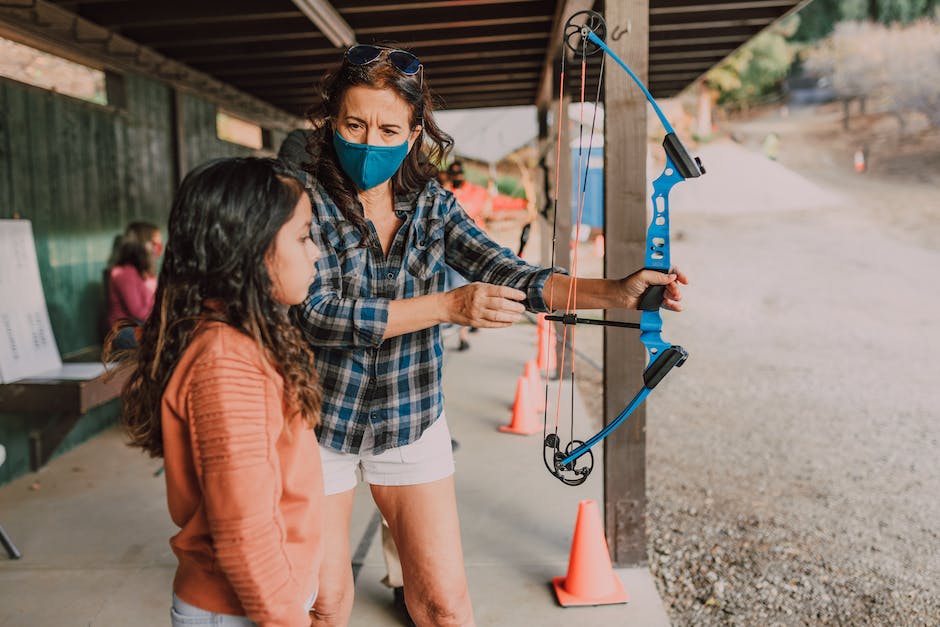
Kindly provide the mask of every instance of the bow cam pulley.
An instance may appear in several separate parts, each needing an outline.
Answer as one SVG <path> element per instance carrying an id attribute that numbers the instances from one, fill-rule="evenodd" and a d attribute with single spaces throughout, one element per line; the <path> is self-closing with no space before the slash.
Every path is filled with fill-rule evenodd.
<path id="1" fill-rule="evenodd" d="M 588 32 L 593 32 L 601 41 L 606 40 L 607 32 L 607 25 L 602 15 L 594 11 L 587 10 L 574 13 L 566 22 L 564 30 L 564 43 L 577 56 L 589 56 L 598 52 L 602 49 L 587 38 Z"/>

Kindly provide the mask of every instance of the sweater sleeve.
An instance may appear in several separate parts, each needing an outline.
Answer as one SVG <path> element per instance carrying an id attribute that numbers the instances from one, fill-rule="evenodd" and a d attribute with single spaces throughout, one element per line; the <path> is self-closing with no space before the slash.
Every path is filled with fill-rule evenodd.
<path id="1" fill-rule="evenodd" d="M 280 408 L 280 400 L 271 403 L 269 396 L 276 394 L 271 381 L 258 364 L 234 356 L 217 358 L 201 365 L 193 372 L 189 396 L 191 434 L 194 459 L 203 493 L 207 518 L 217 561 L 237 595 L 248 617 L 260 625 L 308 627 L 310 620 L 303 606 L 305 594 L 292 572 L 285 550 L 285 523 L 279 505 L 283 485 L 275 440 L 284 420 L 279 410 L 273 416 L 271 408 Z"/>

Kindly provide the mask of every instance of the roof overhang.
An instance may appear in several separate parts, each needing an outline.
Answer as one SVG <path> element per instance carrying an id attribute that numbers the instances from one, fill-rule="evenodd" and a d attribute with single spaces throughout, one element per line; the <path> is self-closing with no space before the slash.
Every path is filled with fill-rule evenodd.
<path id="1" fill-rule="evenodd" d="M 136 0 L 7 0 L 0 9 L 0 22 L 15 19 L 70 44 L 96 48 L 100 53 L 130 60 L 151 56 L 162 75 L 212 87 L 224 101 L 234 97 L 271 117 L 274 109 L 299 117 L 316 100 L 316 83 L 322 72 L 338 61 L 349 36 L 346 25 L 361 43 L 389 43 L 409 49 L 423 61 L 427 79 L 447 109 L 537 104 L 545 95 L 553 61 L 559 48 L 561 27 L 572 12 L 589 8 L 603 11 L 603 1 L 581 0 L 436 0 L 379 2 L 372 0 L 164 0 L 155 3 Z M 728 0 L 711 4 L 686 0 L 650 0 L 649 87 L 657 98 L 675 95 L 765 27 L 800 4 L 799 0 Z M 58 11 L 57 25 L 43 27 L 53 9 Z M 72 25 L 62 15 L 72 15 L 77 21 Z"/>

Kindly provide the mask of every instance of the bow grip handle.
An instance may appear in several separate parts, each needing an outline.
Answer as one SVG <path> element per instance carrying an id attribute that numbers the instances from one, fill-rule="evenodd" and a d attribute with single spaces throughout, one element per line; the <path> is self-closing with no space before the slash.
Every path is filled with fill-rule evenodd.
<path id="1" fill-rule="evenodd" d="M 656 311 L 660 309 L 664 300 L 666 285 L 652 285 L 647 288 L 640 297 L 638 302 L 637 309 L 641 311 Z M 668 270 L 655 269 L 667 275 Z"/>
<path id="2" fill-rule="evenodd" d="M 658 285 L 648 287 L 646 291 L 640 297 L 637 309 L 643 311 L 655 311 L 661 308 L 664 298 L 665 290 L 665 286 Z"/>

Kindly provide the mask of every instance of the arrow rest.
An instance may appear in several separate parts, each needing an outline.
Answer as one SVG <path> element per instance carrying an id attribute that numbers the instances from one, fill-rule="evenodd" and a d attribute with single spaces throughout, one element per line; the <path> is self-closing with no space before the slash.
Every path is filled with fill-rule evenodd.
<path id="1" fill-rule="evenodd" d="M 601 41 L 606 40 L 607 34 L 607 25 L 602 15 L 594 11 L 584 10 L 573 14 L 567 21 L 564 28 L 564 41 L 566 46 L 578 56 L 588 56 L 593 55 L 601 50 L 599 46 L 587 39 L 588 32 L 593 32 Z"/>

